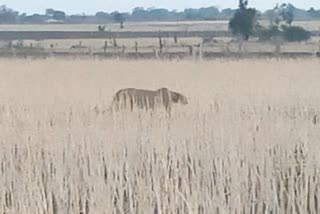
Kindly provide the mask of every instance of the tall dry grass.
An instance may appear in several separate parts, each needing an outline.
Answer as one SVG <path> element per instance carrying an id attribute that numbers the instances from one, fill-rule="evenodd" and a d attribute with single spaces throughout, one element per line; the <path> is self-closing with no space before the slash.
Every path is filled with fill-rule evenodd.
<path id="1" fill-rule="evenodd" d="M 255 60 L 199 62 L 121 61 L 81 61 L 45 60 L 41 61 L 21 60 L 0 60 L 0 213 L 58 214 L 63 213 L 106 213 L 198 213 L 320 213 L 319 131 L 320 81 L 319 60 Z M 165 86 L 189 96 L 189 105 L 175 109 L 171 117 L 160 111 L 152 114 L 139 111 L 109 114 L 107 109 L 114 93 L 120 88 L 129 87 L 156 89 Z"/>

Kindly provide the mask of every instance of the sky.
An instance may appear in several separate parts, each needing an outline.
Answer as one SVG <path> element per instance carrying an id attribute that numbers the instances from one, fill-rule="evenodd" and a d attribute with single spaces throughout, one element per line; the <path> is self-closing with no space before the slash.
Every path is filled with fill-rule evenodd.
<path id="1" fill-rule="evenodd" d="M 162 8 L 166 8 L 171 10 L 175 9 L 179 11 L 188 8 L 196 8 L 212 6 L 216 6 L 221 9 L 226 8 L 237 8 L 239 0 L 0 0 L 0 5 L 6 5 L 11 8 L 20 12 L 26 12 L 27 14 L 40 13 L 44 13 L 46 8 L 51 8 L 64 11 L 68 14 L 94 14 L 99 11 L 104 11 L 109 12 L 117 10 L 121 12 L 129 12 L 136 7 L 143 7 L 147 8 L 151 7 Z M 320 10 L 320 0 L 249 0 L 249 6 L 254 7 L 260 10 L 264 10 L 272 8 L 278 3 L 290 3 L 299 8 L 309 9 L 311 6 Z"/>

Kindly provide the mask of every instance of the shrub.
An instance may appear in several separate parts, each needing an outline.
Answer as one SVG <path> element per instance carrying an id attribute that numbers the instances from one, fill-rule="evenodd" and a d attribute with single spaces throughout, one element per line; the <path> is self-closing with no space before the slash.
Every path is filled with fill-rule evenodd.
<path id="1" fill-rule="evenodd" d="M 260 41 L 268 41 L 272 40 L 277 37 L 281 37 L 284 41 L 293 42 L 297 42 L 309 40 L 311 37 L 311 33 L 303 28 L 298 26 L 291 26 L 283 25 L 279 28 L 277 25 L 273 25 L 268 28 L 261 27 L 257 30 L 257 34 L 256 34 Z"/>
<path id="2" fill-rule="evenodd" d="M 311 33 L 303 28 L 298 26 L 291 26 L 287 27 L 283 27 L 283 36 L 284 40 L 291 42 L 295 42 L 306 41 L 310 39 L 311 37 Z"/>
<path id="3" fill-rule="evenodd" d="M 271 40 L 276 37 L 281 37 L 282 35 L 282 31 L 280 30 L 278 26 L 273 25 L 268 28 L 260 27 L 257 32 L 257 35 L 260 41 L 267 41 Z"/>

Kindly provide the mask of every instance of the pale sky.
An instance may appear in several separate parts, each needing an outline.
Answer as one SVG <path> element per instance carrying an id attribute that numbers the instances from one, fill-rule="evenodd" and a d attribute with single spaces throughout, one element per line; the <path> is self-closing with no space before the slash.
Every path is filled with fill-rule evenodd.
<path id="1" fill-rule="evenodd" d="M 68 14 L 78 14 L 83 13 L 90 14 L 94 14 L 99 11 L 104 11 L 109 12 L 117 10 L 123 12 L 129 12 L 136 7 L 143 7 L 147 8 L 151 7 L 173 9 L 182 10 L 186 8 L 195 8 L 211 6 L 216 6 L 221 9 L 226 8 L 236 8 L 238 4 L 239 0 L 0 0 L 0 5 L 4 4 L 13 9 L 30 14 L 35 13 L 44 13 L 46 8 L 51 8 L 64 11 Z M 289 2 L 299 8 L 309 9 L 310 7 L 314 7 L 320 10 L 320 0 L 249 0 L 249 6 L 262 10 L 273 8 L 278 3 L 287 3 Z"/>

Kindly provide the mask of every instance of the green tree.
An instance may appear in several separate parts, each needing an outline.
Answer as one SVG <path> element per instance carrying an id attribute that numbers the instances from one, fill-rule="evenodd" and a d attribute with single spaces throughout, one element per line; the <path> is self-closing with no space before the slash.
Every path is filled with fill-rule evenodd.
<path id="1" fill-rule="evenodd" d="M 255 33 L 255 29 L 258 25 L 258 23 L 256 19 L 257 12 L 255 9 L 251 8 L 247 8 L 248 2 L 249 1 L 240 0 L 239 8 L 236 12 L 232 18 L 229 23 L 229 27 L 234 35 L 239 36 L 243 39 L 246 40 Z"/>
<path id="2" fill-rule="evenodd" d="M 312 6 L 307 12 L 308 17 L 315 18 L 319 18 L 320 16 L 320 10 L 315 10 Z"/>
<path id="3" fill-rule="evenodd" d="M 281 4 L 280 6 L 278 5 L 272 10 L 270 10 L 267 14 L 270 19 L 270 25 L 268 28 L 262 27 L 259 30 L 257 34 L 260 40 L 269 40 L 280 39 L 284 41 L 293 42 L 305 41 L 311 39 L 311 33 L 303 28 L 298 26 L 291 26 L 294 19 L 294 11 L 297 11 L 293 5 L 289 4 Z M 312 12 L 316 11 L 313 8 Z"/>
<path id="4" fill-rule="evenodd" d="M 257 35 L 260 41 L 269 41 L 273 40 L 277 38 L 281 38 L 283 37 L 283 33 L 279 28 L 277 25 L 272 25 L 267 28 L 265 27 L 260 26 L 262 27 L 258 30 Z"/>
<path id="5" fill-rule="evenodd" d="M 54 11 L 52 18 L 56 20 L 63 21 L 65 21 L 66 17 L 66 16 L 65 12 L 61 11 Z"/>
<path id="6" fill-rule="evenodd" d="M 49 9 L 46 9 L 46 15 L 52 17 L 54 15 L 55 11 L 55 10 L 51 8 L 47 8 Z"/>
<path id="7" fill-rule="evenodd" d="M 280 24 L 281 21 L 284 21 L 286 24 L 291 25 L 294 19 L 294 13 L 293 15 L 294 6 L 290 4 L 282 4 L 279 6 L 278 4 L 274 9 L 275 17 L 276 15 L 277 19 L 276 24 Z"/>
<path id="8" fill-rule="evenodd" d="M 12 24 L 17 22 L 18 17 L 19 13 L 9 8 L 5 5 L 1 5 L 0 8 L 0 24 L 5 23 Z"/>

